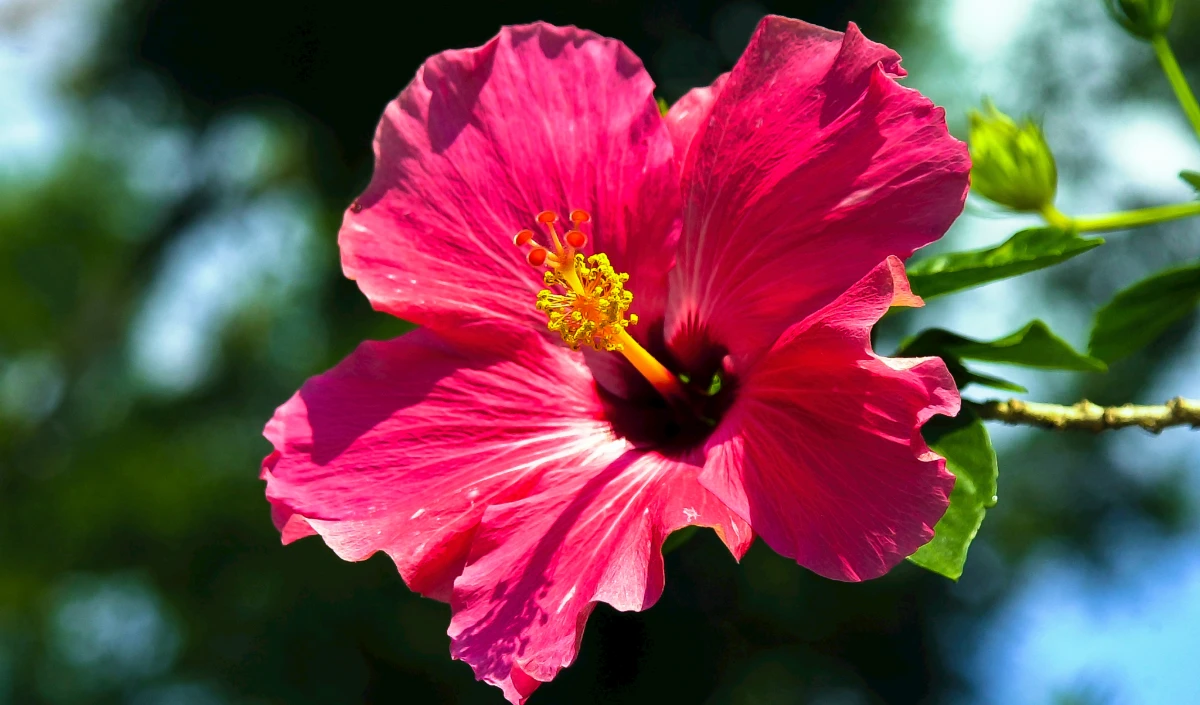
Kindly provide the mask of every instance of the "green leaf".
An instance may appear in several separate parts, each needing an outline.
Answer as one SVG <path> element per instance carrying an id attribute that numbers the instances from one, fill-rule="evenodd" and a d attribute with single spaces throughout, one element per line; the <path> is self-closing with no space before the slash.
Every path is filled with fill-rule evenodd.
<path id="1" fill-rule="evenodd" d="M 896 355 L 905 357 L 937 356 L 1008 364 L 1045 369 L 1103 372 L 1108 368 L 1103 361 L 1077 352 L 1065 341 L 1056 335 L 1040 320 L 1034 320 L 1018 331 L 993 341 L 979 341 L 959 335 L 943 329 L 928 329 L 904 342 Z"/>
<path id="2" fill-rule="evenodd" d="M 1027 391 L 1024 387 L 1013 382 L 996 377 L 975 372 L 967 368 L 961 360 L 949 354 L 940 355 L 946 364 L 960 391 L 972 384 L 1013 392 L 1022 393 Z"/>
<path id="3" fill-rule="evenodd" d="M 1156 339 L 1174 323 L 1189 314 L 1200 302 L 1200 262 L 1186 265 L 1162 271 L 1121 291 L 1106 305 L 1098 311 L 1095 317 L 1089 343 L 1089 354 L 1109 362 L 1126 357 Z"/>
<path id="4" fill-rule="evenodd" d="M 1200 194 L 1200 172 L 1185 170 L 1180 172 L 1179 177 L 1187 183 Z"/>
<path id="5" fill-rule="evenodd" d="M 953 367 L 947 362 L 960 390 L 970 384 L 982 386 L 1017 393 L 1024 393 L 1029 390 L 1019 384 L 1000 378 L 980 373 L 970 370 L 958 363 L 962 368 L 962 379 L 960 380 Z"/>
<path id="6" fill-rule="evenodd" d="M 984 249 L 943 254 L 920 260 L 909 265 L 907 272 L 913 292 L 928 299 L 1041 269 L 1060 263 L 1104 243 L 1102 238 L 1083 238 L 1075 232 L 1046 227 L 1030 229 L 1019 232 L 1000 245 Z"/>
<path id="7" fill-rule="evenodd" d="M 933 450 L 947 459 L 947 469 L 957 477 L 946 513 L 934 528 L 934 538 L 908 558 L 915 564 L 954 580 L 961 576 L 968 549 L 976 535 L 987 510 L 996 504 L 998 465 L 985 425 L 972 412 L 964 411 L 955 420 L 935 418 L 922 430 Z"/>

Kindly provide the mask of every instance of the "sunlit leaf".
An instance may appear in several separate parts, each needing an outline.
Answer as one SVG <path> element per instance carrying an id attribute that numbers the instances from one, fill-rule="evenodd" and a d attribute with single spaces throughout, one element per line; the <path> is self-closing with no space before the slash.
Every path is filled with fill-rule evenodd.
<path id="1" fill-rule="evenodd" d="M 1101 238 L 1079 236 L 1076 232 L 1046 227 L 1025 230 L 1016 234 L 1000 245 L 990 248 L 937 255 L 910 263 L 907 270 L 913 292 L 927 299 L 947 294 L 1052 266 L 1105 243 Z"/>
<path id="2" fill-rule="evenodd" d="M 923 431 L 933 450 L 947 459 L 947 468 L 956 478 L 948 510 L 934 528 L 934 538 L 908 558 L 915 564 L 954 580 L 961 576 L 969 547 L 975 537 L 988 509 L 996 504 L 998 466 L 994 450 L 984 424 L 968 410 L 952 420 L 936 419 L 927 424 Z"/>
<path id="3" fill-rule="evenodd" d="M 1089 342 L 1089 353 L 1095 357 L 1110 362 L 1126 357 L 1158 338 L 1170 325 L 1186 316 L 1200 304 L 1200 262 L 1190 264 L 1162 271 L 1121 291 L 1106 305 L 1097 312 Z"/>
<path id="4" fill-rule="evenodd" d="M 941 329 L 929 329 L 902 343 L 898 355 L 905 357 L 937 356 L 1008 364 L 1045 369 L 1105 372 L 1106 366 L 1103 361 L 1078 352 L 1068 343 L 1056 335 L 1041 320 L 1034 320 L 1018 331 L 993 341 L 981 341 L 969 338 Z"/>

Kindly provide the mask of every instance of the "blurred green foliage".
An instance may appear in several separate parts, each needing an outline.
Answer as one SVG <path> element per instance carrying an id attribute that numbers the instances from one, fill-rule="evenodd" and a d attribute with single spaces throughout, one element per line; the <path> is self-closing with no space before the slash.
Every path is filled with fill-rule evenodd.
<path id="1" fill-rule="evenodd" d="M 1119 292 L 1116 297 L 1097 312 L 1089 343 L 1089 352 L 1099 358 L 1108 361 L 1124 358 L 1155 340 L 1175 323 L 1193 313 L 1200 303 L 1200 261 L 1161 271 Z"/>

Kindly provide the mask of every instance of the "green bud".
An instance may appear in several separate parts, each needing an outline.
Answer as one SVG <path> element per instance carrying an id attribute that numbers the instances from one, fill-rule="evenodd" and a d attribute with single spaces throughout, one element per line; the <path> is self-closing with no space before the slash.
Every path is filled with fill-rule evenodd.
<path id="1" fill-rule="evenodd" d="M 1039 212 L 1053 203 L 1057 186 L 1057 171 L 1054 157 L 1038 124 L 1026 118 L 1019 124 L 997 109 L 990 101 L 985 99 L 982 111 L 972 111 L 969 115 L 969 146 L 972 163 L 972 188 L 976 193 L 1015 211 Z"/>
<path id="2" fill-rule="evenodd" d="M 1148 40 L 1165 33 L 1171 21 L 1176 0 L 1103 0 L 1109 14 L 1129 32 L 1135 36 Z"/>

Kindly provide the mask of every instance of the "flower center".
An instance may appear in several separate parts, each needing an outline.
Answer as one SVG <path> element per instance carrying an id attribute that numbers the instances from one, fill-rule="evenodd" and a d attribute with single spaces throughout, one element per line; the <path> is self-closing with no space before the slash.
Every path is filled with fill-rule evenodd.
<path id="1" fill-rule="evenodd" d="M 598 351 L 620 352 L 667 400 L 682 401 L 686 396 L 682 386 L 674 375 L 644 349 L 625 329 L 638 321 L 636 314 L 627 314 L 634 295 L 623 288 L 630 275 L 616 272 L 605 253 L 597 253 L 587 257 L 578 252 L 589 240 L 580 228 L 591 219 L 582 209 L 570 212 L 571 229 L 560 236 L 555 226 L 559 216 L 551 211 L 541 212 L 536 219 L 548 231 L 551 247 L 538 243 L 532 230 L 522 229 L 514 238 L 514 245 L 529 248 L 526 259 L 531 266 L 548 268 L 542 278 L 547 288 L 538 294 L 535 308 L 548 314 L 548 329 L 559 334 L 570 349 L 577 350 L 586 345 Z"/>

